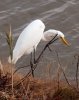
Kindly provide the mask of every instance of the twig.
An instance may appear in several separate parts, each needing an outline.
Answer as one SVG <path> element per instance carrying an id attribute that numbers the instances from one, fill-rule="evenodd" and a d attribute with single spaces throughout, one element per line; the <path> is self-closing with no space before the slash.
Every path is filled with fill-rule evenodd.
<path id="1" fill-rule="evenodd" d="M 36 60 L 36 63 L 38 63 L 41 57 L 46 49 L 50 47 L 48 46 L 50 45 L 56 41 L 57 40 L 59 39 L 55 37 L 57 37 L 57 33 L 52 40 L 51 40 L 47 43 L 42 51 Z M 56 38 L 56 39 L 55 40 L 55 38 Z"/>
<path id="2" fill-rule="evenodd" d="M 79 63 L 79 55 L 78 55 L 76 68 L 76 86 L 78 89 L 78 75 Z"/>
<path id="3" fill-rule="evenodd" d="M 58 90 L 60 87 L 60 73 L 59 68 L 60 70 L 61 64 L 59 58 L 58 52 L 55 50 L 57 56 L 58 64 L 58 73 L 57 71 L 58 75 L 57 73 L 58 79 Z"/>
<path id="4" fill-rule="evenodd" d="M 60 75 L 58 71 L 58 91 L 60 87 Z"/>
<path id="5" fill-rule="evenodd" d="M 21 82 L 21 84 L 24 91 L 25 97 L 27 96 L 27 92 L 25 87 L 22 81 Z M 21 75 L 20 78 L 21 79 Z"/>
<path id="6" fill-rule="evenodd" d="M 25 77 L 26 78 L 30 76 L 31 74 L 31 70 L 27 73 L 28 74 L 24 76 L 24 79 L 23 77 L 17 84 L 16 82 L 15 86 L 18 85 L 25 80 Z M 33 70 L 35 70 L 37 66 L 37 63 L 36 65 L 34 64 Z"/>
<path id="7" fill-rule="evenodd" d="M 66 81 L 69 86 L 71 86 L 71 85 L 68 80 L 62 67 L 60 62 L 58 53 L 55 49 L 55 51 L 57 55 L 58 62 L 61 70 L 62 71 Z M 58 76 L 59 78 L 59 75 Z M 58 79 L 58 81 L 59 81 L 59 80 Z"/>

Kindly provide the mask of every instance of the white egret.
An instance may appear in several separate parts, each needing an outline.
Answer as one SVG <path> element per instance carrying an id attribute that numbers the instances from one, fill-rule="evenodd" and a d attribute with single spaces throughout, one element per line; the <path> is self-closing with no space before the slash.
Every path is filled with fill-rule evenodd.
<path id="1" fill-rule="evenodd" d="M 48 41 L 52 40 L 52 39 L 56 34 L 59 39 L 60 37 L 62 41 L 67 45 L 69 45 L 65 38 L 64 34 L 61 32 L 57 30 L 51 29 L 47 31 L 44 32 L 45 26 L 43 22 L 41 20 L 37 19 L 38 20 L 35 20 L 32 22 L 26 27 L 25 28 L 22 32 L 17 40 L 16 44 L 13 50 L 13 56 L 12 63 L 15 64 L 18 60 L 19 59 L 24 55 L 26 54 L 27 55 L 33 52 L 35 48 L 36 51 L 37 44 L 38 45 L 42 38 L 43 41 Z M 11 63 L 11 60 L 9 56 L 9 63 Z"/>
<path id="2" fill-rule="evenodd" d="M 32 58 L 32 53 L 36 50 L 37 46 L 41 40 L 45 41 L 49 41 L 48 43 L 40 54 L 38 58 L 37 57 L 36 62 L 38 62 L 40 58 L 44 51 L 47 47 L 48 46 L 53 43 L 56 39 L 56 37 L 60 37 L 65 44 L 68 45 L 69 45 L 65 38 L 64 39 L 64 34 L 62 32 L 55 30 L 51 29 L 47 31 L 44 32 L 45 26 L 43 22 L 41 20 L 37 19 L 38 20 L 35 20 L 32 22 L 26 27 L 25 28 L 22 32 L 17 40 L 17 41 L 13 50 L 13 55 L 12 60 L 11 62 L 11 58 L 10 56 L 8 60 L 9 62 L 10 63 L 15 64 L 18 60 L 19 59 L 24 55 L 26 55 L 31 54 L 31 60 L 30 65 L 31 63 L 32 76 L 33 74 L 33 69 Z M 34 57 L 35 59 L 35 54 Z"/>

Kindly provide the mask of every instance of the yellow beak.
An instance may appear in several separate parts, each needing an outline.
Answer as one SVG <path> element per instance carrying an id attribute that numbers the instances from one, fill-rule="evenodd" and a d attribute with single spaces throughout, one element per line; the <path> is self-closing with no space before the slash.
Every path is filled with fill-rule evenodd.
<path id="1" fill-rule="evenodd" d="M 62 42 L 66 45 L 69 46 L 70 46 L 70 45 L 64 37 L 61 37 Z"/>

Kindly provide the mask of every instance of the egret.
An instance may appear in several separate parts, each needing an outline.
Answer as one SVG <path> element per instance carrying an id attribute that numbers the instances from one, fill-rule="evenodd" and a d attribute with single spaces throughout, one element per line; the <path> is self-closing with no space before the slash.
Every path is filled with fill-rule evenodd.
<path id="1" fill-rule="evenodd" d="M 69 45 L 69 44 L 65 38 L 64 34 L 60 31 L 52 29 L 50 29 L 44 32 L 45 26 L 43 22 L 41 20 L 37 19 L 38 20 L 35 20 L 32 22 L 26 27 L 25 28 L 22 32 L 17 40 L 16 44 L 13 50 L 13 56 L 12 63 L 15 64 L 18 60 L 19 59 L 24 55 L 27 55 L 33 52 L 34 52 L 34 48 L 36 51 L 37 46 L 41 40 L 42 39 L 44 41 L 48 41 L 52 40 L 52 39 L 56 34 L 57 36 L 57 37 L 61 39 L 63 42 L 64 43 L 67 45 Z M 9 63 L 11 63 L 11 60 L 9 56 Z"/>
<path id="2" fill-rule="evenodd" d="M 45 26 L 43 22 L 41 20 L 37 19 L 38 20 L 35 20 L 32 22 L 26 27 L 25 28 L 20 35 L 16 42 L 15 46 L 13 50 L 13 55 L 12 60 L 11 62 L 11 57 L 9 57 L 8 61 L 10 62 L 8 63 L 16 64 L 16 63 L 23 55 L 27 55 L 31 54 L 31 60 L 30 61 L 32 73 L 33 76 L 33 69 L 32 66 L 33 68 L 32 59 L 32 55 L 36 50 L 37 46 L 41 40 L 45 41 L 49 41 L 49 45 L 53 43 L 53 41 L 55 41 L 56 36 L 61 38 L 63 42 L 67 45 L 69 45 L 65 38 L 64 39 L 64 34 L 62 32 L 55 30 L 51 30 L 53 29 L 44 32 Z M 37 62 L 43 53 L 44 51 L 44 50 L 43 51 L 37 59 Z M 55 36 L 54 38 L 52 37 Z M 34 57 L 35 58 L 35 54 Z M 35 59 L 33 60 L 35 61 Z"/>

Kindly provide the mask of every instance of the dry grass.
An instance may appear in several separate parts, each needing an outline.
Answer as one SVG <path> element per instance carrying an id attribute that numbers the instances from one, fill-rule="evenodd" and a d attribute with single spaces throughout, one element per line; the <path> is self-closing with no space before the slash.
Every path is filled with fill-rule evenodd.
<path id="1" fill-rule="evenodd" d="M 21 81 L 19 85 L 14 84 L 14 96 L 12 95 L 11 88 L 11 70 L 10 72 L 11 68 L 10 65 L 7 64 L 3 65 L 4 73 L 4 75 L 1 70 L 0 77 L 0 100 L 79 100 L 79 94 L 78 89 L 76 90 L 72 85 L 72 88 L 68 86 L 69 85 L 63 82 L 60 82 L 59 88 L 58 85 L 57 80 L 53 80 L 47 79 L 49 80 L 43 80 L 37 79 L 30 77 L 26 78 L 22 83 Z M 14 83 L 18 83 L 16 82 L 20 81 L 21 77 L 22 78 L 24 77 L 20 74 L 16 73 L 14 76 Z"/>

